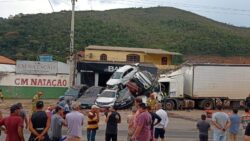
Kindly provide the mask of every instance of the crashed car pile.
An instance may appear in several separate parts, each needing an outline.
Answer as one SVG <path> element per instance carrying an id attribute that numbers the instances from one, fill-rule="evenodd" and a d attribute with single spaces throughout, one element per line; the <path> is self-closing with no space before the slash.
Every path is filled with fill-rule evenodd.
<path id="1" fill-rule="evenodd" d="M 140 71 L 138 65 L 125 65 L 117 70 L 111 77 L 107 82 L 107 88 L 102 92 L 108 91 L 113 92 L 113 93 L 112 97 L 111 95 L 105 97 L 104 94 L 100 94 L 96 100 L 95 104 L 101 107 L 106 107 L 113 106 L 119 109 L 126 108 L 127 108 L 133 105 L 134 99 L 135 97 L 140 96 L 149 96 L 150 93 L 152 93 L 156 83 L 153 75 L 147 71 Z"/>
<path id="2" fill-rule="evenodd" d="M 136 97 L 137 96 L 143 95 L 148 96 L 149 96 L 149 95 L 152 91 L 152 90 L 154 87 L 155 80 L 154 80 L 152 75 L 150 75 L 152 74 L 146 71 L 138 71 L 130 80 L 126 85 L 131 93 L 132 94 Z"/>
<path id="3" fill-rule="evenodd" d="M 154 87 L 155 79 L 154 81 L 154 76 L 150 73 L 146 71 L 140 71 L 138 66 L 136 65 L 125 65 L 114 72 L 113 74 L 107 82 L 107 86 L 106 88 L 98 86 L 93 86 L 89 88 L 88 89 L 84 88 L 85 91 L 80 93 L 73 98 L 69 99 L 71 100 L 75 100 L 81 103 L 81 108 L 83 109 L 87 109 L 91 108 L 92 105 L 96 105 L 103 108 L 113 106 L 118 109 L 123 109 L 128 108 L 132 106 L 134 102 L 134 98 L 138 96 L 148 96 L 152 91 Z"/>

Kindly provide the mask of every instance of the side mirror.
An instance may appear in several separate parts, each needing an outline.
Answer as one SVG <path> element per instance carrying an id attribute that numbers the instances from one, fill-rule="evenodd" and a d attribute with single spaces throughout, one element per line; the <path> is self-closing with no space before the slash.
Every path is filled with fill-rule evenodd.
<path id="1" fill-rule="evenodd" d="M 100 95 L 101 94 L 97 94 L 98 98 Z"/>

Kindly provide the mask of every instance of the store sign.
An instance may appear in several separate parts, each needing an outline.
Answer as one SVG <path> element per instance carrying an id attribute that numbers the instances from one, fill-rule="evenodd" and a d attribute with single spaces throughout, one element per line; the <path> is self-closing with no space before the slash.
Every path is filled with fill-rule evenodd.
<path id="1" fill-rule="evenodd" d="M 48 62 L 32 61 L 19 61 L 19 59 L 16 63 L 16 73 L 21 74 L 57 74 L 58 70 L 58 66 L 57 62 Z"/>
<path id="2" fill-rule="evenodd" d="M 16 78 L 14 81 L 15 85 L 20 86 L 49 86 L 60 87 L 67 86 L 67 80 L 65 79 L 46 79 L 30 78 Z"/>
<path id="3" fill-rule="evenodd" d="M 120 66 L 107 66 L 106 70 L 105 68 L 104 71 L 109 72 L 113 72 L 120 68 Z"/>

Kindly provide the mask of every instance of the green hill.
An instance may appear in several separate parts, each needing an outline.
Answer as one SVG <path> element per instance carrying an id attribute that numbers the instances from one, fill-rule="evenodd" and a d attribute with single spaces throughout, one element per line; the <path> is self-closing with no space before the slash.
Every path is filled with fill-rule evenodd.
<path id="1" fill-rule="evenodd" d="M 77 51 L 82 50 L 87 46 L 92 44 L 99 45 L 122 46 L 131 47 L 154 48 L 160 48 L 171 51 L 175 51 L 190 55 L 201 55 L 206 54 L 226 56 L 250 56 L 250 28 L 240 28 L 221 23 L 205 18 L 189 12 L 173 8 L 161 7 L 155 8 L 136 8 L 122 9 L 103 11 L 84 11 L 76 12 L 75 35 L 75 48 Z M 57 60 L 63 61 L 69 53 L 69 47 L 70 41 L 69 36 L 71 15 L 71 11 L 63 11 L 58 13 L 46 14 L 24 15 L 20 14 L 11 19 L 0 19 L 0 54 L 16 59 L 26 59 L 35 60 L 38 54 L 48 53 L 54 55 Z"/>

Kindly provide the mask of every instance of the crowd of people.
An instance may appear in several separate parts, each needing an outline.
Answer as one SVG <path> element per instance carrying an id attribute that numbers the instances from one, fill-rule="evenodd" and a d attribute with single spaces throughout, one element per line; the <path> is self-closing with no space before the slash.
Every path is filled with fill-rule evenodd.
<path id="1" fill-rule="evenodd" d="M 24 141 L 24 128 L 29 129 L 30 133 L 28 141 L 82 141 L 84 138 L 82 134 L 84 122 L 86 121 L 87 137 L 86 135 L 87 141 L 95 141 L 98 128 L 99 128 L 100 116 L 100 108 L 94 104 L 89 111 L 83 112 L 80 108 L 80 104 L 75 101 L 67 101 L 63 107 L 59 102 L 54 106 L 49 106 L 45 112 L 44 107 L 44 102 L 39 99 L 43 94 L 42 92 L 38 92 L 32 99 L 32 109 L 31 107 L 32 114 L 28 116 L 21 103 L 17 103 L 10 106 L 10 116 L 4 117 L 0 114 L 0 130 L 6 134 L 6 141 Z M 165 135 L 165 131 L 169 122 L 168 115 L 166 111 L 162 109 L 162 104 L 157 102 L 154 94 L 151 94 L 147 101 L 144 104 L 142 99 L 138 97 L 135 100 L 134 105 L 131 110 L 131 114 L 127 115 L 128 132 L 127 139 L 129 141 L 157 141 L 159 140 L 164 141 Z M 250 115 L 248 107 L 245 112 L 241 117 L 238 113 L 238 109 L 233 109 L 230 114 L 224 112 L 221 105 L 217 105 L 217 111 L 212 114 L 211 122 L 208 121 L 206 115 L 202 113 L 201 118 L 196 125 L 199 131 L 199 137 L 200 141 L 208 141 L 209 137 L 209 130 L 213 125 L 213 141 L 227 141 L 227 137 L 231 141 L 237 141 L 240 131 L 241 124 L 245 132 L 244 141 L 250 141 Z M 117 141 L 118 135 L 118 124 L 121 123 L 121 116 L 115 107 L 108 107 L 104 112 L 106 125 L 105 136 L 105 141 Z M 67 133 L 63 135 L 62 131 L 63 127 L 67 127 Z"/>
<path id="2" fill-rule="evenodd" d="M 211 125 L 213 125 L 213 141 L 227 141 L 229 138 L 229 141 L 238 141 L 240 134 L 240 126 L 242 125 L 243 130 L 244 134 L 244 141 L 250 141 L 250 115 L 249 108 L 245 108 L 245 112 L 241 117 L 238 113 L 238 109 L 233 109 L 231 113 L 226 113 L 221 109 L 224 108 L 220 105 L 217 106 L 217 111 L 212 114 L 211 124 L 210 126 L 210 122 L 206 120 L 206 115 L 204 114 L 201 115 L 201 120 L 196 123 L 197 127 L 199 131 L 199 137 L 200 141 L 208 141 L 208 132 L 210 128 Z"/>
<path id="3" fill-rule="evenodd" d="M 100 108 L 94 104 L 89 111 L 85 112 L 81 111 L 79 102 L 73 101 L 66 101 L 66 103 L 63 107 L 59 102 L 54 106 L 50 106 L 44 111 L 44 102 L 39 99 L 44 94 L 41 92 L 37 92 L 37 94 L 33 97 L 31 110 L 32 114 L 28 116 L 23 108 L 22 103 L 16 103 L 10 106 L 10 116 L 4 117 L 3 118 L 0 112 L 0 130 L 6 133 L 6 141 L 24 141 L 24 128 L 29 129 L 30 133 L 28 141 L 79 141 L 83 140 L 82 130 L 83 130 L 84 121 L 86 120 L 87 136 L 87 141 L 95 141 L 96 133 L 99 127 L 100 115 Z M 152 95 L 146 103 L 143 103 L 141 98 L 135 98 L 135 105 L 132 109 L 132 113 L 127 117 L 128 127 L 128 141 L 151 141 L 159 139 L 164 140 L 165 129 L 168 123 L 168 117 L 166 111 L 162 110 L 161 104 L 156 102 Z M 106 125 L 105 136 L 105 141 L 117 141 L 118 128 L 118 124 L 121 123 L 121 116 L 115 107 L 109 107 L 104 111 Z M 64 137 L 62 131 L 64 125 L 67 129 L 67 133 Z"/>

